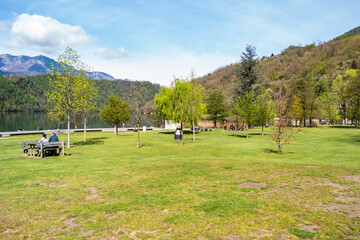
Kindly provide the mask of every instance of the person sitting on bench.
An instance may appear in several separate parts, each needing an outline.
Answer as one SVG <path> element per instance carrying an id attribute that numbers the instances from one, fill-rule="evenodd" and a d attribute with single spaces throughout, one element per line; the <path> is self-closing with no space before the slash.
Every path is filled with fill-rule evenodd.
<path id="1" fill-rule="evenodd" d="M 45 133 L 44 133 L 42 138 L 37 142 L 39 143 L 43 142 L 41 143 L 45 143 L 49 142 L 49 138 L 48 140 Z"/>
<path id="2" fill-rule="evenodd" d="M 55 132 L 53 132 L 49 139 L 49 142 L 58 142 L 58 135 L 57 137 Z"/>

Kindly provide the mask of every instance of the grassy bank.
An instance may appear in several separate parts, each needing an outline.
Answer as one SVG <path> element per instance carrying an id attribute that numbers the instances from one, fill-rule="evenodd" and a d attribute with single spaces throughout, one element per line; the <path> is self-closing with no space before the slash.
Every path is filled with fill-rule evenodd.
<path id="1" fill-rule="evenodd" d="M 268 136 L 260 136 L 260 129 L 251 129 L 249 138 L 245 139 L 245 132 L 236 137 L 233 132 L 197 133 L 197 141 L 193 143 L 190 134 L 186 134 L 184 147 L 174 141 L 172 132 L 148 132 L 141 135 L 141 148 L 136 150 L 136 134 L 131 132 L 121 133 L 117 137 L 110 133 L 88 133 L 89 141 L 83 143 L 81 134 L 72 135 L 72 149 L 66 149 L 67 156 L 38 159 L 23 157 L 19 143 L 40 138 L 36 136 L 0 138 L 0 239 L 47 239 L 55 237 L 59 239 L 257 239 L 294 239 L 303 238 L 326 239 L 358 239 L 360 230 L 360 131 L 352 128 L 325 128 L 305 129 L 296 136 L 296 142 L 285 147 L 283 156 L 276 154 L 277 149 Z M 65 135 L 60 135 L 60 140 L 65 140 Z"/>

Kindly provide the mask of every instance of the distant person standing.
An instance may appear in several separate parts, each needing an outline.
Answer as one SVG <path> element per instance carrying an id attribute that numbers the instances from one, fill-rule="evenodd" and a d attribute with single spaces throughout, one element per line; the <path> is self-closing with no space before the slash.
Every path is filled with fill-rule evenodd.
<path id="1" fill-rule="evenodd" d="M 49 142 L 58 142 L 58 136 L 56 136 L 55 132 L 53 132 L 49 139 Z"/>
<path id="2" fill-rule="evenodd" d="M 41 136 L 44 136 L 37 142 L 40 143 L 45 143 L 49 142 L 49 140 L 46 135 L 45 133 Z"/>
<path id="3" fill-rule="evenodd" d="M 75 126 L 75 130 L 77 130 L 78 125 L 76 123 Z"/>

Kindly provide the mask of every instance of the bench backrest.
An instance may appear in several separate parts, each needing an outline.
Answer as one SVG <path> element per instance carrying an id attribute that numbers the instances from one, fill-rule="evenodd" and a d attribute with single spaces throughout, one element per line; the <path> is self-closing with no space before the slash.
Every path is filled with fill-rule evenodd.
<path id="1" fill-rule="evenodd" d="M 42 145 L 43 149 L 45 147 L 55 147 L 64 146 L 65 148 L 66 143 L 65 141 L 61 141 L 59 142 L 52 142 L 42 143 Z M 31 145 L 35 145 L 35 143 L 37 147 L 40 147 L 41 145 L 41 143 L 35 142 L 37 141 L 34 141 L 30 142 L 22 142 L 21 141 L 20 146 L 25 147 Z"/>

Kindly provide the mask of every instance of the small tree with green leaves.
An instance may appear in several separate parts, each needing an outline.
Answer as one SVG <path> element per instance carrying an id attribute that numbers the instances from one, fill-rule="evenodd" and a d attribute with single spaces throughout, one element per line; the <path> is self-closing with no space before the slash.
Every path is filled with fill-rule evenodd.
<path id="1" fill-rule="evenodd" d="M 209 117 L 213 122 L 214 120 L 214 126 L 216 129 L 217 125 L 217 121 L 222 120 L 226 115 L 226 108 L 225 99 L 223 95 L 220 91 L 212 91 L 208 96 L 206 102 L 207 114 L 208 112 Z"/>
<path id="2" fill-rule="evenodd" d="M 294 135 L 300 131 L 301 131 L 301 128 L 293 128 L 291 124 L 291 122 L 288 116 L 287 115 L 288 113 L 286 103 L 286 96 L 283 92 L 285 91 L 285 88 L 281 85 L 280 84 L 278 91 L 274 93 L 275 98 L 276 102 L 276 106 L 275 108 L 276 110 L 277 120 L 274 121 L 274 125 L 271 128 L 270 138 L 277 144 L 278 150 L 278 154 L 281 154 L 282 152 L 283 147 L 285 144 L 289 144 L 294 137 Z"/>
<path id="3" fill-rule="evenodd" d="M 63 109 L 58 109 L 59 106 L 54 105 L 52 109 L 49 108 L 48 113 L 48 115 L 49 119 L 57 124 L 59 133 L 60 133 L 61 124 L 65 121 L 66 117 L 66 116 L 62 110 Z"/>
<path id="4" fill-rule="evenodd" d="M 248 137 L 248 128 L 250 127 L 250 123 L 254 121 L 255 120 L 256 108 L 255 95 L 253 91 L 248 91 L 250 92 L 246 92 L 244 96 L 238 98 L 238 101 L 234 104 L 234 108 L 235 108 L 238 114 L 243 121 L 243 123 L 248 125 L 247 132 L 247 139 Z"/>
<path id="5" fill-rule="evenodd" d="M 129 120 L 131 117 L 131 110 L 129 105 L 126 101 L 122 101 L 113 95 L 109 97 L 109 105 L 105 106 L 100 112 L 100 115 L 103 120 L 107 123 L 112 125 L 113 127 L 115 124 L 115 135 L 118 135 L 118 128 L 120 124 L 125 122 Z"/>
<path id="6" fill-rule="evenodd" d="M 97 89 L 95 85 L 95 81 L 94 81 L 88 76 L 86 72 L 82 71 L 78 76 L 77 81 L 78 89 L 77 87 L 76 102 L 76 112 L 80 114 L 83 120 L 84 128 L 84 141 L 86 141 L 87 118 L 91 111 L 96 107 Z"/>
<path id="7" fill-rule="evenodd" d="M 235 136 L 237 136 L 237 132 L 239 125 L 240 119 L 241 121 L 240 114 L 241 116 L 240 111 L 240 110 L 238 106 L 237 107 L 237 103 L 233 103 L 233 106 L 232 104 L 230 111 L 232 123 L 233 121 L 235 125 Z"/>
<path id="8" fill-rule="evenodd" d="M 135 109 L 134 110 L 134 115 L 137 126 L 137 148 L 140 148 L 140 124 L 144 115 L 143 110 L 143 105 L 145 104 L 144 91 L 145 90 L 143 84 L 143 82 L 142 82 L 138 85 L 133 85 L 133 92 L 132 97 L 134 100 Z"/>
<path id="9" fill-rule="evenodd" d="M 344 96 L 348 104 L 349 112 L 350 117 L 354 120 L 355 124 L 355 127 L 358 128 L 358 122 L 360 119 L 360 73 L 358 73 L 358 69 L 349 79 L 346 83 L 345 86 Z"/>
<path id="10" fill-rule="evenodd" d="M 47 93 L 47 99 L 49 107 L 49 116 L 55 119 L 61 116 L 66 116 L 67 120 L 68 130 L 68 148 L 70 148 L 70 124 L 71 114 L 76 111 L 76 104 L 79 92 L 79 87 L 78 78 L 83 69 L 84 64 L 80 60 L 77 52 L 69 47 L 67 47 L 63 54 L 60 55 L 56 65 L 54 64 L 51 66 L 49 78 L 49 90 Z"/>
<path id="11" fill-rule="evenodd" d="M 193 140 L 195 143 L 195 125 L 201 118 L 206 112 L 206 103 L 205 105 L 203 98 L 204 100 L 205 89 L 200 85 L 195 85 L 194 82 L 190 82 L 191 87 L 190 106 L 190 112 L 193 129 Z"/>
<path id="12" fill-rule="evenodd" d="M 174 110 L 174 105 L 172 97 L 173 93 L 173 88 L 162 87 L 159 93 L 155 95 L 154 101 L 162 119 L 165 120 L 173 119 L 172 118 L 172 114 Z"/>
<path id="13" fill-rule="evenodd" d="M 255 106 L 255 119 L 257 123 L 258 124 L 262 126 L 262 135 L 264 135 L 264 127 L 275 115 L 273 109 L 273 104 L 272 97 L 269 89 L 268 91 L 266 91 L 262 94 L 257 96 Z"/>

